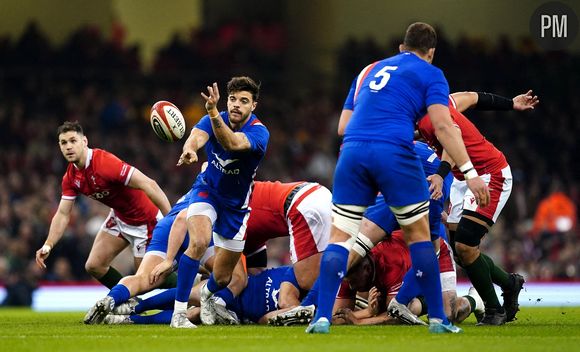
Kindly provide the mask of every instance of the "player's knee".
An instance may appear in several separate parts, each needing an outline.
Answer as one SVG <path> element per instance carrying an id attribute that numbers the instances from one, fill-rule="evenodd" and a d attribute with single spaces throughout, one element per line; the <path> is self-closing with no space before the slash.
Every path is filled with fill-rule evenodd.
<path id="1" fill-rule="evenodd" d="M 101 263 L 99 263 L 96 261 L 89 259 L 85 264 L 85 269 L 87 273 L 96 278 L 102 277 L 102 276 L 106 274 L 108 268 Z"/>
<path id="2" fill-rule="evenodd" d="M 465 263 L 465 259 L 473 255 L 478 251 L 478 247 L 484 235 L 486 234 L 488 230 L 486 226 L 466 218 L 462 218 L 455 233 L 455 251 L 458 257 Z"/>
<path id="3" fill-rule="evenodd" d="M 203 236 L 196 236 L 191 238 L 188 247 L 186 251 L 187 255 L 192 257 L 193 258 L 201 258 L 207 249 L 209 245 L 210 241 L 210 239 L 208 239 Z"/>

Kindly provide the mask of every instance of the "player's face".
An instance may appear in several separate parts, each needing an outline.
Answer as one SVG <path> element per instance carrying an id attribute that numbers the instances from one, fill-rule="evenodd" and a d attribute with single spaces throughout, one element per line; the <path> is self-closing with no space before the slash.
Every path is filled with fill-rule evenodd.
<path id="1" fill-rule="evenodd" d="M 60 149 L 64 157 L 68 162 L 73 163 L 79 163 L 84 155 L 87 145 L 87 140 L 85 136 L 73 131 L 69 131 L 59 135 L 59 143 Z"/>
<path id="2" fill-rule="evenodd" d="M 233 124 L 240 124 L 245 122 L 256 107 L 257 102 L 253 101 L 252 94 L 246 91 L 240 91 L 236 92 L 232 92 L 228 97 L 227 105 L 229 116 L 230 122 Z"/>

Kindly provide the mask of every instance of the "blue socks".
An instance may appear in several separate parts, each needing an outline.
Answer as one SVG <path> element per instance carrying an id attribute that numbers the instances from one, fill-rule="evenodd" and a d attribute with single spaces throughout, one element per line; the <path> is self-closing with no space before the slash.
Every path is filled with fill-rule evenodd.
<path id="1" fill-rule="evenodd" d="M 320 278 L 318 278 L 315 282 L 313 286 L 310 290 L 306 296 L 302 301 L 300 305 L 303 306 L 307 306 L 315 304 L 317 304 L 319 291 L 320 283 Z"/>
<path id="2" fill-rule="evenodd" d="M 395 298 L 400 303 L 404 305 L 408 305 L 412 299 L 420 295 L 421 291 L 419 284 L 412 269 L 410 269 L 405 275 L 403 279 L 403 283 Z"/>
<path id="3" fill-rule="evenodd" d="M 169 289 L 141 301 L 135 308 L 135 313 L 138 314 L 146 311 L 155 309 L 162 310 L 173 310 L 174 301 L 176 296 L 176 288 L 172 288 L 174 289 Z"/>
<path id="4" fill-rule="evenodd" d="M 215 280 L 213 273 L 212 273 L 209 278 L 207 284 L 207 288 L 212 294 L 215 293 L 221 289 Z"/>
<path id="5" fill-rule="evenodd" d="M 409 246 L 412 263 L 412 270 L 414 275 L 425 298 L 427 305 L 429 318 L 441 319 L 443 324 L 450 324 L 444 312 L 443 306 L 439 267 L 438 263 L 431 241 L 415 242 Z"/>
<path id="6" fill-rule="evenodd" d="M 112 297 L 115 303 L 115 306 L 119 306 L 119 305 L 128 301 L 131 296 L 129 291 L 127 287 L 121 284 L 117 284 L 112 288 L 108 294 L 108 296 Z"/>
<path id="7" fill-rule="evenodd" d="M 336 244 L 329 244 L 323 255 L 320 268 L 319 285 L 319 289 L 318 302 L 316 314 L 312 321 L 315 322 L 320 318 L 324 317 L 331 321 L 333 307 L 339 287 L 346 274 L 349 251 L 345 248 Z"/>
<path id="8" fill-rule="evenodd" d="M 172 313 L 173 315 L 173 310 L 165 310 L 161 312 L 153 315 L 144 316 L 136 315 L 131 315 L 130 318 L 135 324 L 164 324 L 166 325 L 171 323 Z"/>
<path id="9" fill-rule="evenodd" d="M 235 298 L 232 292 L 229 288 L 225 288 L 221 290 L 220 290 L 213 295 L 220 298 L 226 303 L 226 306 L 231 307 L 235 305 Z"/>
<path id="10" fill-rule="evenodd" d="M 178 274 L 177 290 L 175 296 L 175 300 L 179 302 L 188 302 L 193 283 L 198 272 L 200 264 L 198 260 L 193 259 L 184 254 L 179 261 Z"/>

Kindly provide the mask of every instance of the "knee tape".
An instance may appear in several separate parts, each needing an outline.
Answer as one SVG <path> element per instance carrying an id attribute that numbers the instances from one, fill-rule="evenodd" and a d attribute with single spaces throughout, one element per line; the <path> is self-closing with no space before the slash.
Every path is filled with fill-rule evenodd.
<path id="1" fill-rule="evenodd" d="M 466 218 L 462 218 L 459 223 L 457 229 L 455 233 L 455 242 L 464 244 L 473 247 L 479 246 L 481 239 L 486 234 L 488 230 L 486 226 L 480 224 Z"/>
<path id="2" fill-rule="evenodd" d="M 418 203 L 414 204 L 400 207 L 389 207 L 395 216 L 399 224 L 404 226 L 409 225 L 415 222 L 424 216 L 429 214 L 429 201 L 425 201 Z"/>
<path id="3" fill-rule="evenodd" d="M 363 215 L 367 207 L 365 206 L 345 205 L 337 204 L 333 204 L 332 208 L 333 218 L 333 225 L 340 230 L 348 234 L 353 238 L 355 238 L 359 230 L 360 224 L 362 220 Z"/>
<path id="4" fill-rule="evenodd" d="M 370 239 L 363 234 L 359 232 L 357 236 L 356 241 L 352 248 L 352 249 L 362 257 L 365 257 L 372 249 L 375 245 Z"/>

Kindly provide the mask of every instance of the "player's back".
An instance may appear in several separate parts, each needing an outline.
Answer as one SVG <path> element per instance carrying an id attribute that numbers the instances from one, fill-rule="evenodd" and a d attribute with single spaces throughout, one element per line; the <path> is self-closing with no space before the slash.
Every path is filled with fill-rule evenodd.
<path id="1" fill-rule="evenodd" d="M 345 131 L 344 142 L 355 141 L 379 141 L 409 146 L 413 139 L 414 126 L 417 119 L 425 114 L 427 106 L 442 101 L 447 102 L 448 87 L 442 71 L 410 52 L 404 52 L 374 63 L 366 67 L 359 75 L 351 91 L 353 106 L 353 114 Z"/>
<path id="2" fill-rule="evenodd" d="M 454 123 L 459 129 L 468 154 L 475 168 L 479 174 L 484 174 L 499 170 L 508 164 L 503 153 L 496 148 L 492 143 L 485 138 L 474 124 L 463 114 L 454 108 L 451 101 L 449 107 L 451 116 Z M 436 136 L 431 122 L 429 116 L 425 116 L 419 122 L 417 126 L 420 133 L 435 150 L 439 156 L 442 154 L 443 149 Z M 455 177 L 460 180 L 464 179 L 462 173 L 455 166 L 452 171 Z"/>
<path id="3" fill-rule="evenodd" d="M 284 276 L 289 267 L 283 265 L 282 267 L 267 269 L 257 275 L 249 275 L 247 287 L 243 290 L 238 299 L 238 303 L 242 319 L 246 321 L 257 322 L 261 317 L 267 313 L 278 309 L 278 296 Z"/>
<path id="4" fill-rule="evenodd" d="M 246 246 L 248 246 L 248 241 L 260 240 L 265 241 L 271 238 L 287 236 L 289 231 L 284 206 L 286 200 L 291 191 L 298 185 L 305 182 L 282 183 L 278 181 L 274 182 L 264 181 L 255 181 L 254 187 L 250 201 L 251 214 L 248 221 Z"/>

